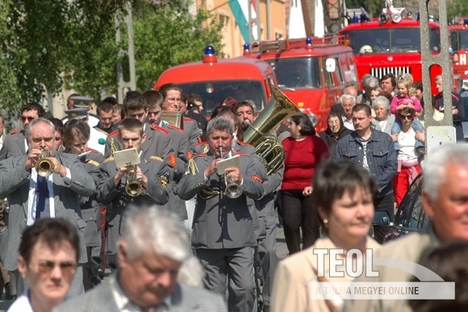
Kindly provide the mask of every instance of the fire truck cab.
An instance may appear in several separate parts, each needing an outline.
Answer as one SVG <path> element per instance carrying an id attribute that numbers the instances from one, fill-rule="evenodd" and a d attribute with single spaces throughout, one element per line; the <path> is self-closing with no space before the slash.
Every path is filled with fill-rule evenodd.
<path id="1" fill-rule="evenodd" d="M 345 42 L 353 49 L 358 70 L 358 75 L 360 82 L 365 74 L 370 74 L 380 79 L 385 75 L 390 73 L 396 76 L 400 74 L 408 73 L 412 75 L 415 81 L 422 81 L 422 62 L 421 53 L 420 22 L 409 16 L 404 8 L 395 8 L 389 5 L 383 12 L 379 19 L 375 20 L 369 21 L 365 15 L 358 18 L 353 18 L 353 23 L 343 28 L 338 34 L 345 36 Z M 433 22 L 429 22 L 429 43 L 433 54 L 437 54 L 440 50 L 440 29 L 439 24 Z M 431 78 L 441 73 L 440 67 L 435 66 L 431 68 Z M 432 90 L 436 93 L 434 81 Z"/>
<path id="2" fill-rule="evenodd" d="M 214 48 L 208 45 L 205 49 L 202 61 L 183 64 L 168 69 L 161 74 L 154 86 L 156 90 L 161 86 L 167 83 L 173 83 L 182 88 L 183 94 L 196 93 L 202 97 L 204 109 L 203 113 L 205 117 L 209 117 L 214 109 L 227 97 L 234 97 L 237 101 L 252 100 L 256 104 L 258 112 L 262 110 L 268 102 L 272 96 L 271 85 L 277 86 L 277 80 L 274 72 L 269 64 L 260 60 L 250 59 L 217 59 Z"/>
<path id="3" fill-rule="evenodd" d="M 468 18 L 464 17 L 459 19 L 458 23 L 455 25 L 451 25 L 448 27 L 450 34 L 451 42 L 451 46 L 453 54 L 453 60 L 454 74 L 461 79 L 461 88 L 464 90 L 468 90 L 468 27 Z"/>
<path id="4" fill-rule="evenodd" d="M 293 39 L 283 39 L 259 42 L 244 46 L 244 59 L 259 59 L 264 60 L 272 66 L 276 74 L 281 91 L 303 112 L 308 115 L 316 127 L 317 132 L 327 130 L 327 119 L 331 106 L 337 103 L 343 92 L 344 83 L 351 80 L 357 80 L 356 69 L 353 52 L 349 47 L 345 46 L 340 38 L 336 37 Z"/>

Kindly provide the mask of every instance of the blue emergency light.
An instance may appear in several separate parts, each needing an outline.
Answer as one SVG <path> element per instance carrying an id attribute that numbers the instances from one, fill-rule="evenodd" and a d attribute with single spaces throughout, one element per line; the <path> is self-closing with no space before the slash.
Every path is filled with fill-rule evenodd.
<path id="1" fill-rule="evenodd" d="M 217 58 L 215 54 L 215 50 L 213 46 L 207 45 L 204 50 L 203 63 L 210 63 L 217 62 Z"/>
<path id="2" fill-rule="evenodd" d="M 251 53 L 250 49 L 250 45 L 249 43 L 245 43 L 243 46 L 243 55 L 250 55 Z"/>

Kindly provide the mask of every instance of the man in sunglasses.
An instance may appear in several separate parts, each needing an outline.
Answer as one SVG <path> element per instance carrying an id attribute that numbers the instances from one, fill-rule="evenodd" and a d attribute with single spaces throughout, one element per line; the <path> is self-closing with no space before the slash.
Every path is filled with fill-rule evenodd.
<path id="1" fill-rule="evenodd" d="M 21 108 L 21 119 L 23 127 L 23 130 L 13 130 L 10 134 L 5 137 L 4 143 L 2 148 L 0 151 L 0 160 L 2 160 L 11 157 L 21 156 L 26 154 L 27 150 L 27 142 L 25 136 L 25 130 L 31 121 L 35 119 L 40 117 L 44 117 L 46 113 L 43 107 L 39 104 L 35 102 L 32 102 L 27 104 Z"/>

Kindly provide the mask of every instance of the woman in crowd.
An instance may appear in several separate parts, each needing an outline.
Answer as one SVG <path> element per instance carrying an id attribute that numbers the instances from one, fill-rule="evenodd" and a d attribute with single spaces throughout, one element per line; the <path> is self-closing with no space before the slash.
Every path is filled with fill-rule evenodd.
<path id="1" fill-rule="evenodd" d="M 100 283 L 101 279 L 98 274 L 101 263 L 100 255 L 101 245 L 101 231 L 100 233 L 101 206 L 96 200 L 94 195 L 91 197 L 81 197 L 80 202 L 80 206 L 83 220 L 87 223 L 85 234 L 86 244 L 88 257 L 88 261 L 83 268 L 83 283 L 86 291 Z M 104 160 L 104 156 L 95 150 L 88 148 L 88 143 L 90 135 L 90 130 L 88 125 L 83 120 L 73 119 L 67 122 L 64 131 L 64 140 L 65 152 L 78 155 L 80 159 L 84 164 L 87 171 L 94 179 L 97 186 L 99 182 L 99 166 Z"/>
<path id="2" fill-rule="evenodd" d="M 379 244 L 368 236 L 374 213 L 373 199 L 376 189 L 376 183 L 367 170 L 355 162 L 334 162 L 328 161 L 319 167 L 314 176 L 313 189 L 313 197 L 323 229 L 326 236 L 317 240 L 313 246 L 289 257 L 279 263 L 275 276 L 272 305 L 272 311 L 277 312 L 292 311 L 296 312 L 317 311 L 340 311 L 344 300 L 337 294 L 331 298 L 325 298 L 320 295 L 320 282 L 349 282 L 353 279 L 344 272 L 347 252 L 353 249 L 353 254 L 358 250 L 365 256 L 367 248 L 379 248 Z M 338 270 L 344 277 L 330 277 L 330 268 L 339 265 Z M 336 258 L 328 256 L 330 249 L 339 249 L 340 251 Z M 314 254 L 314 250 L 321 250 L 321 257 Z M 328 252 L 323 257 L 324 251 Z"/>
<path id="3" fill-rule="evenodd" d="M 380 95 L 372 103 L 372 107 L 375 113 L 375 119 L 378 123 L 381 131 L 386 133 L 391 134 L 391 130 L 393 125 L 395 121 L 395 116 L 390 113 L 390 102 L 387 97 Z"/>
<path id="4" fill-rule="evenodd" d="M 32 226 L 26 228 L 22 237 L 19 249 L 19 254 L 18 269 L 23 278 L 27 280 L 29 284 L 29 289 L 16 300 L 8 310 L 10 312 L 50 312 L 56 306 L 65 300 L 75 274 L 79 255 L 79 237 L 77 229 L 67 221 L 59 218 L 46 218 L 37 220 Z"/>
<path id="5" fill-rule="evenodd" d="M 398 143 L 399 147 L 398 160 L 398 171 L 393 180 L 395 200 L 399 206 L 410 184 L 421 170 L 418 160 L 418 156 L 422 153 L 423 146 L 420 145 L 425 141 L 424 132 L 415 131 L 412 127 L 412 123 L 415 116 L 415 110 L 410 107 L 405 107 L 398 112 L 398 118 L 397 122 L 401 130 L 399 133 L 392 135 L 393 140 Z"/>
<path id="6" fill-rule="evenodd" d="M 283 210 L 284 232 L 287 246 L 290 254 L 300 251 L 301 237 L 300 233 L 302 228 L 302 243 L 304 249 L 312 245 L 319 236 L 319 224 L 315 206 L 312 200 L 312 180 L 316 168 L 322 160 L 329 157 L 329 151 L 324 141 L 315 135 L 315 130 L 307 115 L 302 114 L 290 117 L 289 129 L 292 135 L 282 141 L 285 153 L 284 170 L 284 174 L 281 189 L 281 198 Z"/>
<path id="7" fill-rule="evenodd" d="M 326 130 L 320 133 L 320 137 L 326 144 L 329 150 L 330 154 L 333 154 L 337 143 L 339 140 L 348 134 L 350 134 L 352 131 L 346 128 L 341 117 L 337 113 L 331 112 L 327 119 L 328 126 Z"/>

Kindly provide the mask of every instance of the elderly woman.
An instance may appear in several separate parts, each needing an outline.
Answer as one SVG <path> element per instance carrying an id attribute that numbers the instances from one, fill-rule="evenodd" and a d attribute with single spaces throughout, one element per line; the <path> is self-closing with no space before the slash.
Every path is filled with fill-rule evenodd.
<path id="1" fill-rule="evenodd" d="M 390 103 L 387 97 L 380 95 L 372 103 L 372 107 L 375 113 L 375 119 L 380 127 L 380 131 L 391 134 L 391 128 L 395 121 L 395 117 L 390 113 Z"/>
<path id="2" fill-rule="evenodd" d="M 354 162 L 333 162 L 329 161 L 320 166 L 314 176 L 313 189 L 313 198 L 326 236 L 317 240 L 313 246 L 289 257 L 279 263 L 273 287 L 272 311 L 277 312 L 292 311 L 296 312 L 317 311 L 336 311 L 340 309 L 343 301 L 338 294 L 331 300 L 324 298 L 320 295 L 317 282 L 349 282 L 353 279 L 342 271 L 346 264 L 347 251 L 353 250 L 353 254 L 358 250 L 364 254 L 367 248 L 379 248 L 379 244 L 368 236 L 374 213 L 373 197 L 377 185 L 366 169 Z M 338 270 L 345 277 L 329 277 L 329 268 L 339 265 Z M 334 258 L 322 254 L 330 249 L 339 249 L 339 254 Z M 314 250 L 321 250 L 322 257 L 317 256 Z"/>
<path id="3" fill-rule="evenodd" d="M 77 229 L 66 220 L 53 218 L 47 218 L 36 221 L 32 226 L 27 228 L 23 233 L 19 249 L 19 256 L 18 269 L 21 274 L 29 283 L 29 289 L 16 300 L 8 310 L 10 312 L 50 312 L 56 306 L 64 301 L 69 290 L 74 277 L 79 256 L 79 237 Z"/>
<path id="4" fill-rule="evenodd" d="M 337 142 L 346 135 L 351 133 L 352 131 L 346 128 L 341 117 L 337 113 L 331 112 L 327 119 L 328 126 L 326 130 L 320 133 L 320 138 L 326 143 L 331 155 L 334 152 Z"/>

